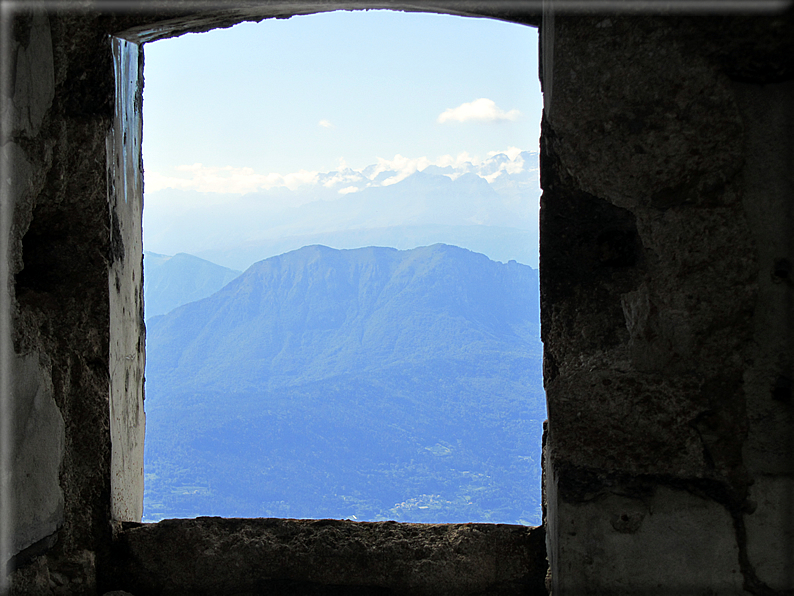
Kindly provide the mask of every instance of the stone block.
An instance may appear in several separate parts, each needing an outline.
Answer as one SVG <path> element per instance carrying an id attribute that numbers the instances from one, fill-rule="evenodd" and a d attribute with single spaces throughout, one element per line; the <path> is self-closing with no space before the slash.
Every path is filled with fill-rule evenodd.
<path id="1" fill-rule="evenodd" d="M 414 524 L 390 522 L 356 522 L 335 520 L 230 519 L 206 518 L 167 520 L 154 524 L 125 524 L 116 539 L 115 566 L 107 588 L 128 590 L 134 594 L 204 595 L 225 594 L 370 594 L 456 596 L 491 594 L 510 595 L 545 595 L 546 562 L 543 529 L 501 524 Z"/>
<path id="2" fill-rule="evenodd" d="M 588 502 L 566 503 L 553 494 L 554 504 L 548 506 L 556 515 L 556 524 L 549 528 L 550 540 L 556 542 L 550 554 L 553 595 L 558 596 L 597 594 L 624 595 L 715 594 L 743 594 L 743 578 L 739 562 L 739 553 L 731 517 L 722 505 L 684 491 L 660 487 L 650 497 L 638 498 L 609 494 Z"/>
<path id="3" fill-rule="evenodd" d="M 54 533 L 63 521 L 64 496 L 60 484 L 59 474 L 64 452 L 65 431 L 63 418 L 54 400 L 50 373 L 37 353 L 15 358 L 12 383 L 13 408 L 12 417 L 12 465 L 10 471 L 2 471 L 10 475 L 13 497 L 14 518 L 12 544 L 12 556 Z"/>
<path id="4" fill-rule="evenodd" d="M 12 131 L 31 137 L 37 135 L 41 127 L 45 114 L 52 104 L 54 96 L 54 75 L 53 52 L 49 20 L 45 13 L 37 13 L 28 20 L 21 19 L 18 31 L 13 86 L 13 108 Z"/>
<path id="5" fill-rule="evenodd" d="M 746 530 L 747 550 L 750 563 L 759 579 L 776 591 L 794 591 L 794 479 L 787 477 L 762 476 L 755 479 L 755 483 L 750 488 L 750 499 L 755 511 L 744 516 Z"/>

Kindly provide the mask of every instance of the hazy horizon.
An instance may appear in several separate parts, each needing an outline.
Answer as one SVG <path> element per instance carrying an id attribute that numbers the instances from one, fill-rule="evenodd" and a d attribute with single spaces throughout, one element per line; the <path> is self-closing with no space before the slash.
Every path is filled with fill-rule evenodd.
<path id="1" fill-rule="evenodd" d="M 494 20 L 380 10 L 326 13 L 252 23 L 150 43 L 145 45 L 144 128 L 144 248 L 163 254 L 189 253 L 235 270 L 305 243 L 324 243 L 339 249 L 372 244 L 406 249 L 438 242 L 459 244 L 502 261 L 514 259 L 537 268 L 537 217 L 539 197 L 537 150 L 542 99 L 537 78 L 537 30 Z M 443 211 L 433 198 L 439 183 L 425 177 L 426 186 L 416 185 L 403 197 L 395 194 L 413 183 L 417 172 L 449 179 L 444 192 L 460 192 L 457 201 L 447 198 Z M 516 248 L 508 247 L 499 236 L 504 229 Z M 391 200 L 387 215 L 380 204 Z"/>

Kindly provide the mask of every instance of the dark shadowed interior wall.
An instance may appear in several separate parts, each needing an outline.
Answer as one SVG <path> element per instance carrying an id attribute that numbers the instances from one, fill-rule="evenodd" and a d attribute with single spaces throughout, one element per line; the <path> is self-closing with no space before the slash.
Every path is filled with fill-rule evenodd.
<path id="1" fill-rule="evenodd" d="M 413 8 L 401 2 L 246 2 L 220 7 L 198 3 L 159 3 L 155 9 L 110 13 L 89 1 L 80 11 L 19 7 L 4 17 L 2 143 L 3 283 L 10 326 L 1 345 L 7 451 L 2 483 L 12 507 L 2 511 L 13 594 L 94 594 L 123 589 L 135 594 L 349 593 L 364 594 L 510 594 L 543 592 L 547 557 L 553 594 L 784 594 L 794 589 L 792 426 L 794 247 L 794 14 L 790 8 L 770 14 L 650 14 L 638 11 L 579 13 L 564 10 L 564 3 L 538 3 L 426 2 L 422 10 L 495 17 L 540 27 L 544 115 L 541 143 L 541 295 L 544 372 L 549 418 L 545 446 L 545 524 L 537 530 L 490 526 L 472 527 L 208 520 L 139 525 L 142 487 L 144 325 L 142 321 L 140 115 L 141 62 L 146 41 L 251 20 L 338 8 Z"/>

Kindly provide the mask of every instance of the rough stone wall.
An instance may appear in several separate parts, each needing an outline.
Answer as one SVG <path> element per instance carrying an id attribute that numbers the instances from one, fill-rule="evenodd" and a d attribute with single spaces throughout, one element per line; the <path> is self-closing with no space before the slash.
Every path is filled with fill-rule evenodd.
<path id="1" fill-rule="evenodd" d="M 113 65 L 105 34 L 86 17 L 20 10 L 14 12 L 8 53 L 9 97 L 2 100 L 13 112 L 4 114 L 3 150 L 11 161 L 12 192 L 7 196 L 12 214 L 9 254 L 13 359 L 12 401 L 18 435 L 13 470 L 14 497 L 11 509 L 18 515 L 12 528 L 12 565 L 19 568 L 15 575 L 28 593 L 84 593 L 91 593 L 98 544 L 110 539 L 108 396 L 108 286 L 109 226 L 106 185 L 105 139 L 112 116 L 113 86 L 106 73 Z M 32 559 L 46 549 L 47 556 Z"/>
<path id="2" fill-rule="evenodd" d="M 3 504 L 3 530 L 0 534 L 0 566 L 9 560 L 13 594 L 93 594 L 107 582 L 114 520 L 139 520 L 142 501 L 142 447 L 144 416 L 142 407 L 143 347 L 140 199 L 140 72 L 135 67 L 140 54 L 135 44 L 111 39 L 114 34 L 141 41 L 147 31 L 150 39 L 268 17 L 330 9 L 327 2 L 248 2 L 231 7 L 177 3 L 160 3 L 149 12 L 102 13 L 89 3 L 60 11 L 22 3 L 4 13 L 3 66 L 3 171 L 10 174 L 4 193 L 3 264 L 3 284 L 8 286 L 9 342 L 3 342 L 3 385 L 10 393 L 1 410 L 12 414 L 8 432 L 3 425 L 3 438 L 10 434 L 11 464 L 3 469 L 3 485 L 12 498 L 10 511 Z M 371 3 L 350 3 L 332 8 L 364 6 Z M 117 44 L 119 62 L 114 64 L 113 43 Z M 0 593 L 5 588 L 3 572 Z"/>
<path id="3" fill-rule="evenodd" d="M 142 239 L 141 226 L 143 202 L 142 173 L 142 114 L 143 52 L 140 46 L 118 38 L 112 38 L 115 79 L 115 108 L 114 121 L 107 138 L 108 201 L 111 230 L 111 257 L 108 277 L 110 318 L 109 330 L 111 475 L 111 514 L 115 521 L 140 521 L 143 510 L 143 453 L 145 426 L 143 395 L 145 356 L 145 331 L 142 286 Z"/>
<path id="4" fill-rule="evenodd" d="M 747 561 L 762 582 L 777 591 L 794 589 L 794 440 L 792 412 L 792 383 L 794 369 L 794 217 L 794 81 L 767 84 L 737 83 L 733 86 L 745 125 L 744 145 L 747 157 L 743 172 L 745 187 L 743 202 L 755 240 L 758 260 L 757 299 L 753 322 L 753 338 L 749 348 L 749 360 L 744 375 L 748 432 L 743 448 L 743 459 L 752 481 L 748 491 L 748 506 L 743 516 L 747 545 Z"/>
<path id="5" fill-rule="evenodd" d="M 542 27 L 544 79 L 545 108 L 541 146 L 541 290 L 544 369 L 549 415 L 546 480 L 548 546 L 553 594 L 624 593 L 755 593 L 792 589 L 791 510 L 791 288 L 792 120 L 794 107 L 791 82 L 792 22 L 790 16 L 751 20 L 556 14 L 552 28 Z M 751 38 L 765 41 L 751 50 Z"/>
<path id="6" fill-rule="evenodd" d="M 554 593 L 774 593 L 792 589 L 792 311 L 794 231 L 792 227 L 792 73 L 792 12 L 784 17 L 670 17 L 558 14 L 544 21 L 543 36 L 544 89 L 547 101 L 542 137 L 541 285 L 545 372 L 549 409 L 545 478 L 548 549 Z M 122 547 L 157 556 L 157 535 L 190 546 L 191 523 L 125 529 L 112 538 L 112 519 L 135 519 L 140 490 L 136 457 L 141 429 L 139 323 L 139 211 L 116 190 L 135 169 L 134 154 L 108 179 L 108 147 L 119 140 L 111 34 L 164 36 L 278 14 L 328 9 L 328 2 L 246 2 L 240 10 L 190 8 L 174 2 L 155 15 L 16 11 L 6 45 L 2 148 L 5 170 L 13 174 L 2 195 L 13 216 L 7 239 L 12 351 L 2 371 L 11 371 L 14 459 L 11 469 L 17 515 L 12 533 L 15 594 L 91 594 L 113 583 L 110 571 L 129 559 Z M 459 11 L 538 23 L 536 16 L 494 8 L 498 3 L 455 3 Z M 203 523 L 196 539 L 233 539 L 247 524 Z M 330 578 L 312 584 L 319 594 L 343 590 Z M 329 561 L 307 557 L 306 568 Z"/>

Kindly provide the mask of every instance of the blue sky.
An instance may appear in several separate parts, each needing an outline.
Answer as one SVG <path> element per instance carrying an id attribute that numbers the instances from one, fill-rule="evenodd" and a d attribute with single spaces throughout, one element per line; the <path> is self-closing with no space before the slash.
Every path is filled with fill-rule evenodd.
<path id="1" fill-rule="evenodd" d="M 492 20 L 387 11 L 336 12 L 252 23 L 150 43 L 145 46 L 144 133 L 144 163 L 147 192 L 169 187 L 206 191 L 243 193 L 291 182 L 293 187 L 317 172 L 329 172 L 345 166 L 358 170 L 375 163 L 402 164 L 454 164 L 455 160 L 476 161 L 507 149 L 537 151 L 541 103 L 537 71 L 537 32 L 534 28 Z"/>
<path id="2" fill-rule="evenodd" d="M 462 246 L 504 261 L 512 259 L 537 266 L 537 161 L 530 153 L 538 150 L 541 97 L 537 75 L 537 32 L 533 28 L 490 20 L 415 13 L 371 11 L 328 13 L 248 24 L 146 44 L 144 76 L 144 248 L 169 256 L 183 251 L 241 271 L 260 260 L 310 243 L 348 249 L 363 245 L 392 246 L 403 249 L 440 242 Z M 410 175 L 431 165 L 430 174 Z"/>

